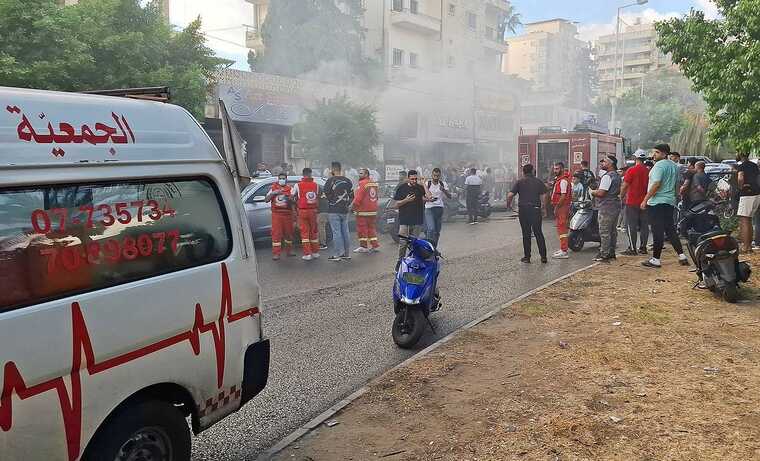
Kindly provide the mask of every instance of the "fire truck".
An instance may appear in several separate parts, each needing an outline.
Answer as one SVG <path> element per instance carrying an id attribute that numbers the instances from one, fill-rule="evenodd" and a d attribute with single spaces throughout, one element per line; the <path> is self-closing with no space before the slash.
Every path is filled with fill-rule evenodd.
<path id="1" fill-rule="evenodd" d="M 532 135 L 521 134 L 518 139 L 518 163 L 521 167 L 527 164 L 534 165 L 537 177 L 543 181 L 552 182 L 552 166 L 558 162 L 563 162 L 571 172 L 581 169 L 581 164 L 584 160 L 589 162 L 590 167 L 596 174 L 599 161 L 609 155 L 616 156 L 620 167 L 625 166 L 624 147 L 624 138 L 607 134 L 586 125 L 579 125 L 569 132 L 560 128 L 548 127 L 539 129 L 538 134 Z"/>

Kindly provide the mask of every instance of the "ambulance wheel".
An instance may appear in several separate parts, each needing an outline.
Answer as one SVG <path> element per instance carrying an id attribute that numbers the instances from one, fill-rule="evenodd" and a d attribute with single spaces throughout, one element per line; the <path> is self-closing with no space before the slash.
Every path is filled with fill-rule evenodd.
<path id="1" fill-rule="evenodd" d="M 582 232 L 570 232 L 568 245 L 570 249 L 575 252 L 579 252 L 584 248 L 585 242 Z"/>
<path id="2" fill-rule="evenodd" d="M 191 453 L 191 438 L 188 424 L 182 412 L 171 404 L 160 401 L 148 401 L 131 405 L 112 415 L 107 419 L 105 425 L 99 428 L 82 459 L 86 461 L 122 461 L 133 460 L 156 461 L 189 461 Z"/>

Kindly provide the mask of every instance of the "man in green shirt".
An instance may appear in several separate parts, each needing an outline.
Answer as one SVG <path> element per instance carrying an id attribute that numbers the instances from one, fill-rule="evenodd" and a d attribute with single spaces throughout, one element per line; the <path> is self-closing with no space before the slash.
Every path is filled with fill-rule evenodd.
<path id="1" fill-rule="evenodd" d="M 648 192 L 641 204 L 641 209 L 647 211 L 651 227 L 654 244 L 652 257 L 641 264 L 647 267 L 660 268 L 661 264 L 660 259 L 666 234 L 678 256 L 679 262 L 682 266 L 689 264 L 676 230 L 673 218 L 677 199 L 679 168 L 677 164 L 667 158 L 670 153 L 670 146 L 666 144 L 657 144 L 653 150 L 655 164 L 649 174 Z"/>

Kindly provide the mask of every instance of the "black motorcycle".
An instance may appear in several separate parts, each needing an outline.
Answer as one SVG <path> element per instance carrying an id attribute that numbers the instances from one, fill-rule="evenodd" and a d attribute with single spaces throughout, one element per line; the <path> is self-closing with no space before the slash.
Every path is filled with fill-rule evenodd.
<path id="1" fill-rule="evenodd" d="M 715 211 L 718 206 L 715 202 L 708 200 L 693 205 L 685 212 L 680 223 L 681 228 L 687 229 L 688 241 L 687 246 L 691 257 L 694 262 L 699 280 L 697 286 L 708 289 L 728 302 L 733 303 L 737 302 L 739 295 L 739 283 L 748 281 L 751 274 L 751 269 L 748 263 L 739 261 L 739 249 L 737 240 L 728 232 L 722 230 L 720 226 L 720 220 Z"/>
<path id="2" fill-rule="evenodd" d="M 465 190 L 456 186 L 452 194 L 452 198 L 444 198 L 444 221 L 449 222 L 454 220 L 458 216 L 467 216 L 469 215 L 465 201 L 466 195 Z M 483 218 L 489 218 L 493 211 L 490 201 L 490 192 L 482 192 L 478 198 L 478 217 Z"/>

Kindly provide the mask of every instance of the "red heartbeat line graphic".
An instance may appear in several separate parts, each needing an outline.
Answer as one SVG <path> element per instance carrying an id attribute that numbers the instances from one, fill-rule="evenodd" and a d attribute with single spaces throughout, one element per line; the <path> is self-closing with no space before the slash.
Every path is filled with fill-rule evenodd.
<path id="1" fill-rule="evenodd" d="M 17 106 L 12 106 L 8 105 L 7 107 L 6 105 L 6 110 L 10 113 L 15 113 L 17 114 L 21 112 L 21 109 Z"/>
<path id="2" fill-rule="evenodd" d="M 219 319 L 205 324 L 201 304 L 196 304 L 194 323 L 190 330 L 116 357 L 97 363 L 85 321 L 79 303 L 71 303 L 73 339 L 73 356 L 70 376 L 71 392 L 67 388 L 63 376 L 29 387 L 25 383 L 15 363 L 7 362 L 3 368 L 4 382 L 0 399 L 0 428 L 6 432 L 12 428 L 12 396 L 15 391 L 21 401 L 49 391 L 56 391 L 60 404 L 64 425 L 69 460 L 72 461 L 79 456 L 81 449 L 82 402 L 80 375 L 83 355 L 87 373 L 91 376 L 132 361 L 185 341 L 189 342 L 194 355 L 198 356 L 201 352 L 200 333 L 212 332 L 215 350 L 217 373 L 217 389 L 221 388 L 223 384 L 225 361 L 225 323 L 232 323 L 256 314 L 260 311 L 255 307 L 233 314 L 230 284 L 227 268 L 224 262 L 221 266 L 222 284 Z"/>

